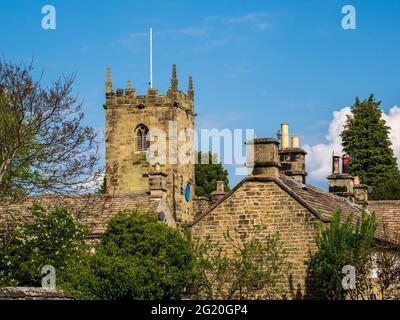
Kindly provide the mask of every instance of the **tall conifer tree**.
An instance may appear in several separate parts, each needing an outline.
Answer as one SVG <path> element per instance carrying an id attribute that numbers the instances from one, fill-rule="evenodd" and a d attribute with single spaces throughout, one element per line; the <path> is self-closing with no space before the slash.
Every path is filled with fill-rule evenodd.
<path id="1" fill-rule="evenodd" d="M 357 97 L 354 105 L 352 106 L 351 115 L 348 115 L 344 129 L 341 134 L 344 151 L 349 154 L 351 158 L 350 171 L 352 175 L 360 177 L 362 183 L 366 184 L 374 188 L 378 188 L 390 178 L 399 174 L 395 156 L 391 147 L 391 142 L 389 138 L 390 128 L 382 117 L 382 111 L 380 108 L 381 101 L 376 101 L 373 95 L 370 95 L 368 99 L 362 101 Z"/>

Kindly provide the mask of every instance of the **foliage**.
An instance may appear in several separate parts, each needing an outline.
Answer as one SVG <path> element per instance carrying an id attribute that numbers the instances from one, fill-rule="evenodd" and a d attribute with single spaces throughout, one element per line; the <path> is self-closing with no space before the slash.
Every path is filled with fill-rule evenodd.
<path id="1" fill-rule="evenodd" d="M 348 117 L 344 129 L 341 134 L 344 149 L 351 157 L 350 169 L 352 176 L 360 176 L 361 182 L 379 190 L 381 184 L 385 183 L 384 189 L 389 191 L 391 187 L 387 185 L 387 179 L 394 175 L 398 175 L 398 169 L 389 138 L 390 129 L 382 117 L 382 112 L 380 108 L 381 101 L 376 101 L 373 95 L 370 95 L 368 99 L 361 102 L 357 97 L 355 103 L 352 107 L 351 113 Z M 385 196 L 380 191 L 376 191 L 376 195 Z"/>
<path id="2" fill-rule="evenodd" d="M 399 200 L 400 198 L 400 175 L 399 173 L 391 175 L 377 185 L 373 187 L 371 192 L 369 195 L 369 199 L 372 200 Z"/>
<path id="3" fill-rule="evenodd" d="M 0 60 L 0 193 L 4 205 L 5 198 L 16 198 L 26 195 L 46 192 L 55 194 L 85 191 L 92 184 L 88 183 L 95 180 L 97 175 L 98 145 L 93 128 L 81 126 L 83 115 L 80 105 L 72 94 L 73 77 L 63 77 L 48 86 L 43 86 L 40 82 L 33 79 L 32 75 L 33 69 L 31 65 L 17 65 Z"/>
<path id="4" fill-rule="evenodd" d="M 259 298 L 259 294 L 263 294 L 263 298 L 275 298 L 283 292 L 278 285 L 279 281 L 283 279 L 291 266 L 286 260 L 287 254 L 279 241 L 279 234 L 268 236 L 263 240 L 257 239 L 234 239 L 227 233 L 224 237 L 228 247 L 222 247 L 218 244 L 214 243 L 208 238 L 196 245 L 196 261 L 194 267 L 192 283 L 191 287 L 196 298 L 216 299 L 220 298 L 225 299 L 252 299 Z"/>
<path id="5" fill-rule="evenodd" d="M 368 299 L 369 285 L 369 278 L 371 267 L 371 258 L 373 254 L 373 242 L 376 226 L 375 215 L 364 214 L 356 223 L 351 215 L 342 220 L 342 213 L 340 210 L 332 214 L 332 219 L 329 227 L 319 225 L 316 240 L 318 250 L 314 253 L 310 255 L 309 261 L 307 262 L 309 269 L 321 295 L 329 299 Z M 356 270 L 356 289 L 344 291 L 341 283 L 344 276 L 342 273 L 342 268 L 348 265 L 353 266 Z"/>
<path id="6" fill-rule="evenodd" d="M 86 229 L 67 209 L 59 207 L 48 211 L 38 204 L 34 204 L 31 209 L 32 217 L 32 222 L 17 225 L 10 234 L 2 236 L 0 244 L 0 285 L 5 286 L 40 286 L 42 277 L 41 270 L 46 265 L 51 265 L 56 268 L 56 276 L 61 275 L 66 269 L 69 263 L 78 259 L 87 249 L 85 241 Z"/>
<path id="7" fill-rule="evenodd" d="M 197 152 L 197 162 L 195 165 L 195 194 L 198 196 L 204 196 L 211 199 L 211 193 L 216 190 L 217 181 L 223 181 L 225 185 L 225 190 L 228 191 L 229 187 L 228 172 L 223 168 L 222 164 L 218 160 L 216 154 L 201 152 Z"/>
<path id="8" fill-rule="evenodd" d="M 183 288 L 188 280 L 192 266 L 193 258 L 192 252 L 189 242 L 175 229 L 159 222 L 156 214 L 152 212 L 143 212 L 139 210 L 125 210 L 114 217 L 109 221 L 106 232 L 102 236 L 101 241 L 97 247 L 95 254 L 82 263 L 71 266 L 70 278 L 63 280 L 63 287 L 77 297 L 89 299 L 131 300 L 134 299 L 172 299 L 179 298 Z"/>
<path id="9" fill-rule="evenodd" d="M 97 195 L 101 195 L 106 193 L 106 177 L 104 177 L 102 182 L 101 184 L 96 192 Z"/>
<path id="10" fill-rule="evenodd" d="M 383 239 L 377 243 L 374 258 L 374 262 L 376 269 L 378 286 L 380 290 L 380 295 L 383 300 L 393 299 L 400 300 L 400 253 L 398 243 L 393 243 L 393 238 L 390 237 L 390 233 L 386 226 L 383 229 L 384 235 Z"/>

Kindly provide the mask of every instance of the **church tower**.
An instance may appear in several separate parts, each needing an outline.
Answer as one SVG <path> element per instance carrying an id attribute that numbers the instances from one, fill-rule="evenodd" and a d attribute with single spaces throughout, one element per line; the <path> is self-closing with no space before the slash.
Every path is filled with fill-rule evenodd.
<path id="1" fill-rule="evenodd" d="M 106 94 L 106 102 L 104 106 L 106 115 L 106 193 L 112 195 L 119 195 L 139 193 L 148 193 L 150 197 L 156 188 L 158 195 L 162 195 L 167 198 L 177 224 L 189 222 L 193 219 L 194 171 L 194 96 L 193 82 L 190 76 L 187 93 L 179 91 L 176 64 L 172 68 L 171 84 L 166 95 L 159 95 L 157 89 L 149 88 L 146 95 L 137 95 L 129 80 L 126 88 L 113 91 L 110 67 L 107 68 L 105 88 Z"/>

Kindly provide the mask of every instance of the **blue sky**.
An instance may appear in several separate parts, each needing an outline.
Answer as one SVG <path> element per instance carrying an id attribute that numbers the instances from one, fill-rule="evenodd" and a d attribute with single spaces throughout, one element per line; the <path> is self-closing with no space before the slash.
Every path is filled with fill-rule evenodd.
<path id="1" fill-rule="evenodd" d="M 148 80 L 148 28 L 152 25 L 154 32 L 154 85 L 162 93 L 168 89 L 172 63 L 177 63 L 180 88 L 186 90 L 188 74 L 193 76 L 196 95 L 197 128 L 254 128 L 258 137 L 275 135 L 281 122 L 289 122 L 291 133 L 300 135 L 301 144 L 314 145 L 326 142 L 326 137 L 334 112 L 352 104 L 355 96 L 366 97 L 372 92 L 382 101 L 385 113 L 400 101 L 400 60 L 398 56 L 400 45 L 400 2 L 395 0 L 371 1 L 338 1 L 334 0 L 228 1 L 135 1 L 131 0 L 97 1 L 15 0 L 1 3 L 0 35 L 1 39 L 0 51 L 8 60 L 17 61 L 34 58 L 35 68 L 45 70 L 45 81 L 53 81 L 61 74 L 76 73 L 75 92 L 82 99 L 86 116 L 85 123 L 100 129 L 104 128 L 104 83 L 106 66 L 111 65 L 114 87 L 125 87 L 129 78 L 140 95 L 146 92 Z M 54 5 L 57 11 L 57 29 L 45 31 L 41 27 L 42 7 L 47 4 Z M 357 30 L 345 30 L 341 28 L 342 6 L 352 4 L 357 10 Z M 327 184 L 323 181 L 311 177 L 310 181 L 322 187 Z M 241 178 L 231 174 L 232 185 Z"/>

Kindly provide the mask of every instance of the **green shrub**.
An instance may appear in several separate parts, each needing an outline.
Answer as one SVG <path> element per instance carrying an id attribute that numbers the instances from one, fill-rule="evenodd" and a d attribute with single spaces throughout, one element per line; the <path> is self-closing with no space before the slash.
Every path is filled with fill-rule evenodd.
<path id="1" fill-rule="evenodd" d="M 69 278 L 64 280 L 63 287 L 78 298 L 93 299 L 127 300 L 138 299 L 175 299 L 180 297 L 182 290 L 188 281 L 193 263 L 193 254 L 189 243 L 177 230 L 159 222 L 155 213 L 136 210 L 125 210 L 110 220 L 106 231 L 103 235 L 94 255 L 82 262 L 70 266 Z"/>
<path id="2" fill-rule="evenodd" d="M 40 204 L 36 204 L 31 207 L 32 218 L 32 222 L 17 225 L 11 232 L 2 236 L 0 244 L 0 286 L 40 286 L 42 277 L 41 271 L 43 266 L 47 265 L 51 265 L 56 268 L 56 276 L 61 276 L 71 262 L 78 259 L 87 250 L 87 246 L 85 242 L 86 230 L 85 226 L 78 222 L 69 210 L 60 207 L 50 210 L 46 210 Z"/>

